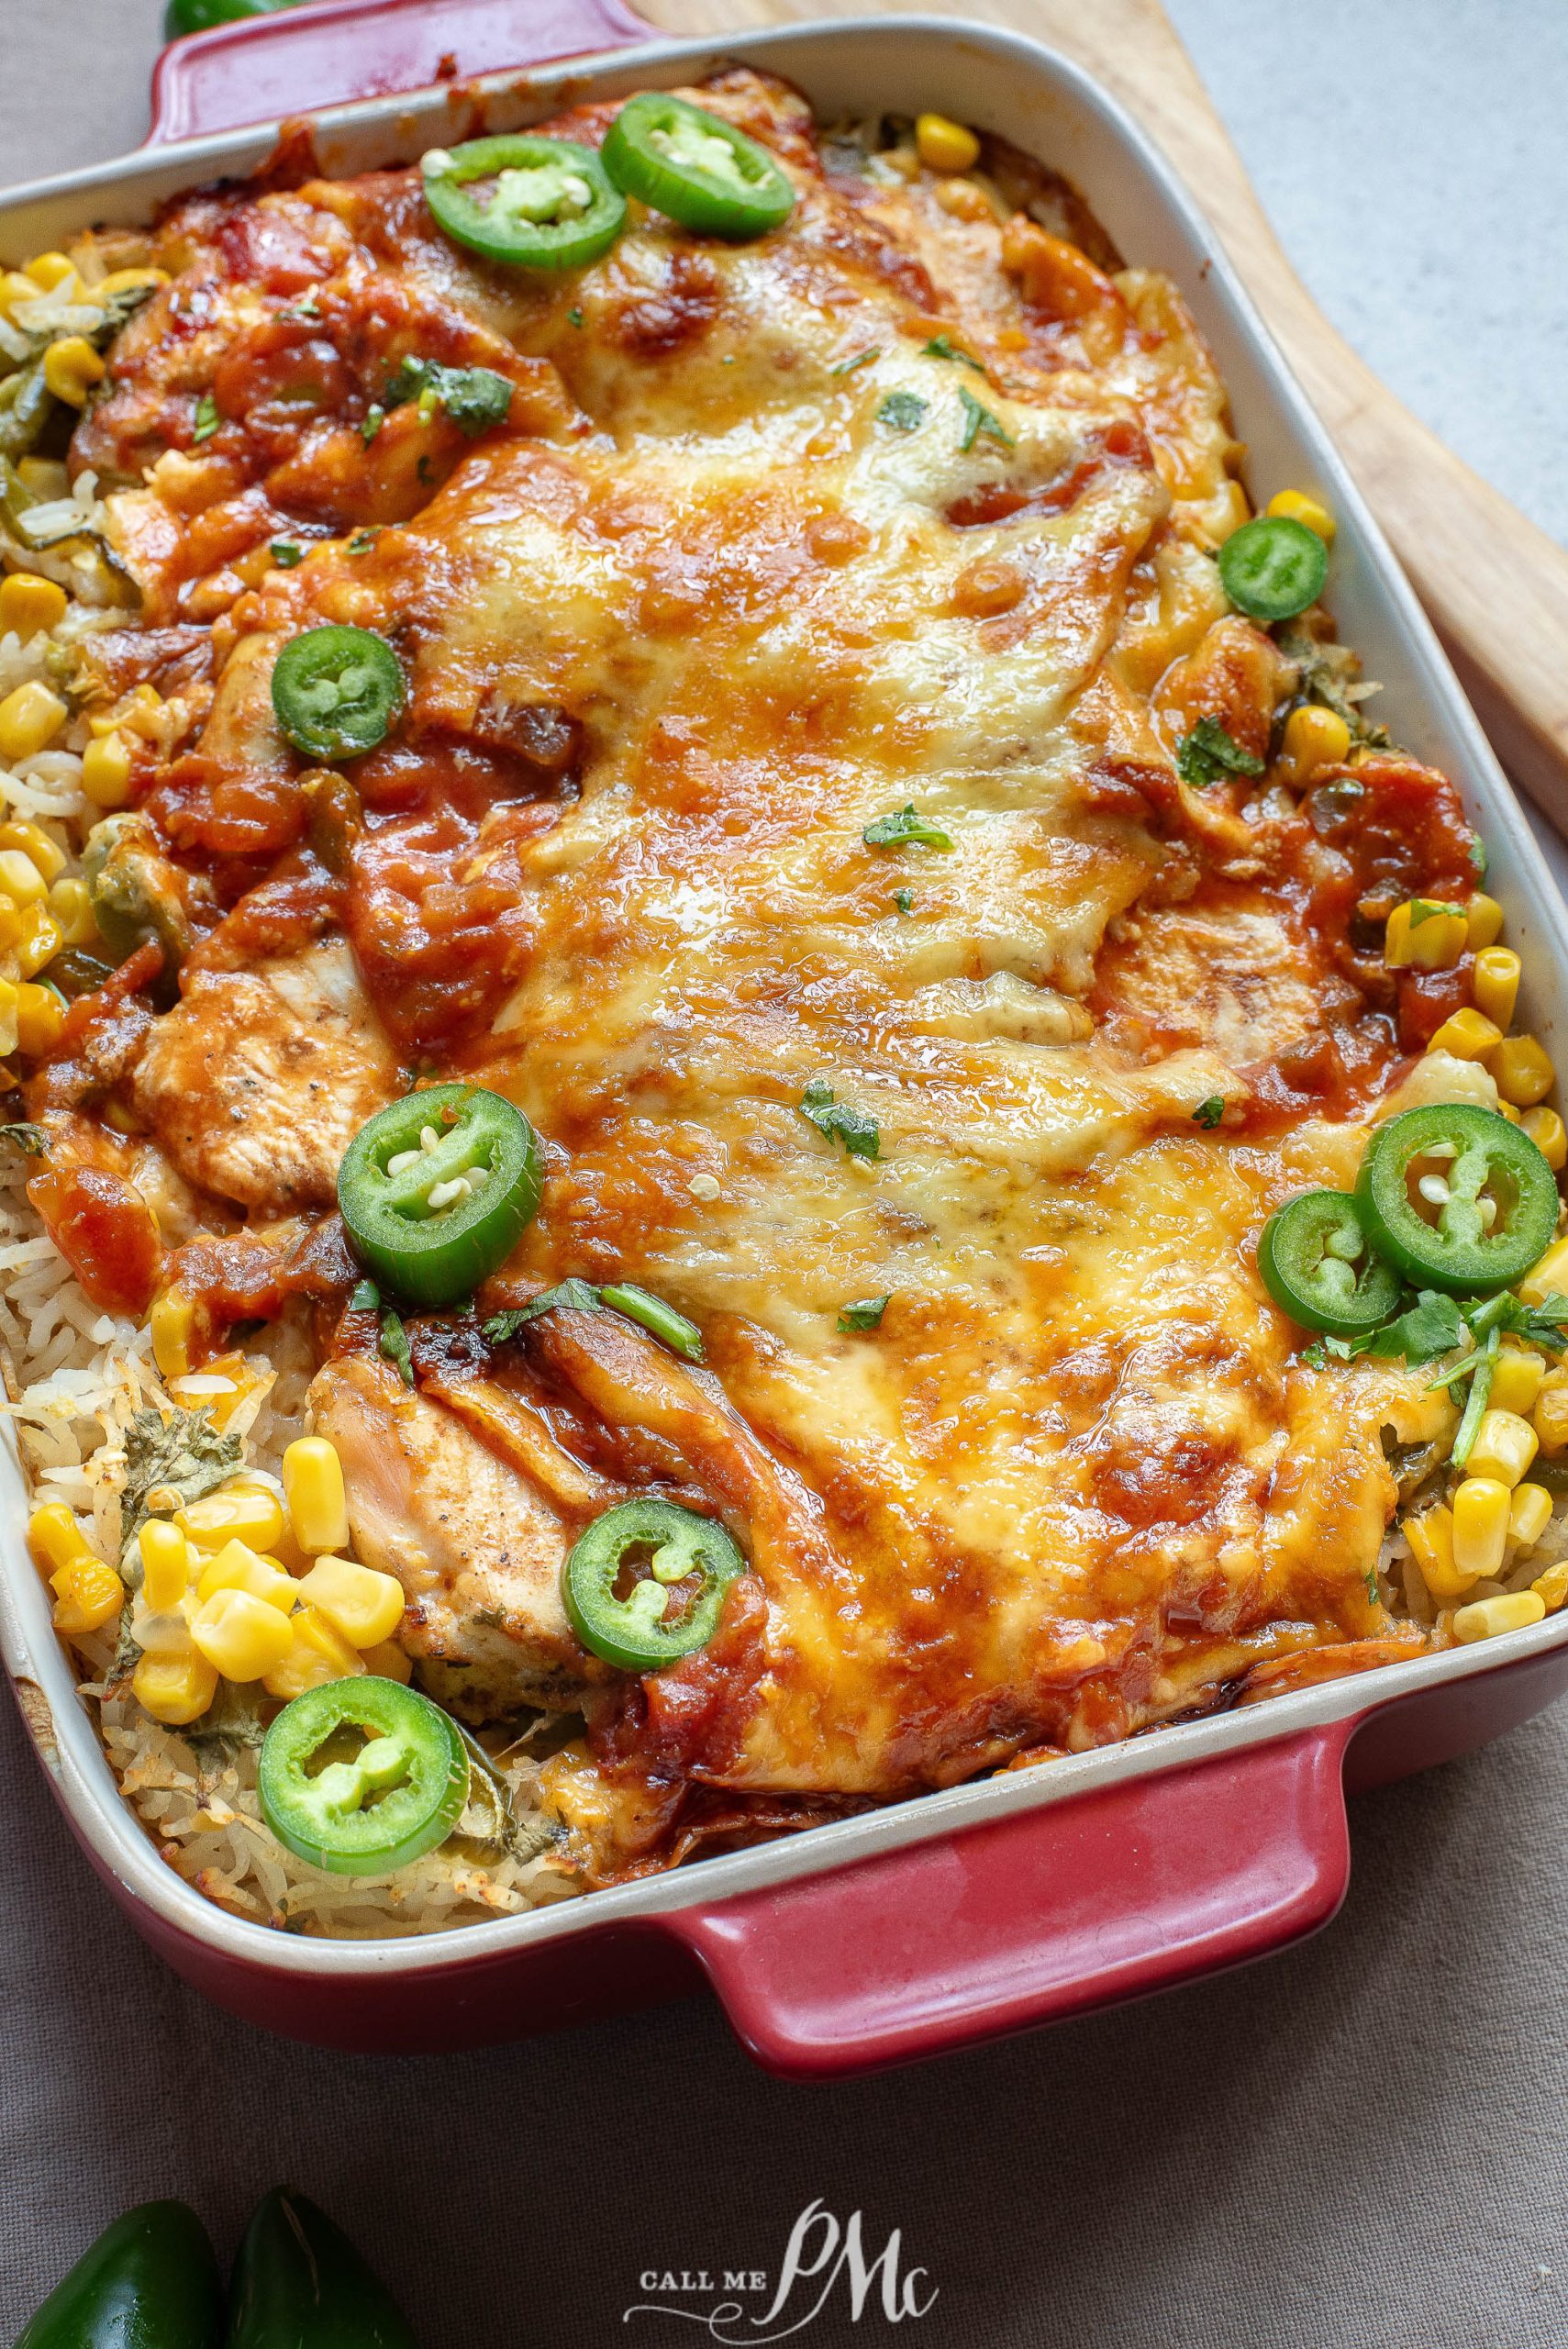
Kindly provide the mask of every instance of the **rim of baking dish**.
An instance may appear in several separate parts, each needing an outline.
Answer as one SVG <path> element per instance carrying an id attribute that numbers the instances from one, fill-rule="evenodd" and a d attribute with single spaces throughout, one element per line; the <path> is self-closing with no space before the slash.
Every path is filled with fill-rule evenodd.
<path id="1" fill-rule="evenodd" d="M 118 1883 L 178 1932 L 231 1958 L 291 1976 L 428 1974 L 601 1926 L 660 1917 L 833 1870 L 1109 1786 L 1171 1771 L 1376 1711 L 1407 1695 L 1464 1681 L 1545 1653 L 1568 1641 L 1568 1611 L 1495 1640 L 1347 1675 L 1243 1708 L 884 1805 L 869 1812 L 512 1916 L 389 1940 L 306 1937 L 233 1916 L 175 1874 L 117 1787 L 25 1547 L 26 1489 L 10 1428 L 0 1452 L 0 1646 L 31 1736 L 79 1832 Z M 675 82 L 732 63 L 768 63 L 787 73 L 792 53 L 896 41 L 905 52 L 932 39 L 1016 64 L 1064 88 L 1110 142 L 1132 149 L 1171 219 L 1199 257 L 1181 290 L 1195 311 L 1218 304 L 1261 379 L 1262 395 L 1307 447 L 1344 522 L 1340 538 L 1400 634 L 1421 692 L 1468 764 L 1467 802 L 1480 802 L 1490 841 L 1507 842 L 1504 867 L 1546 941 L 1568 920 L 1538 845 L 1425 616 L 1370 511 L 1195 202 L 1150 136 L 1084 69 L 1044 44 L 1006 29 L 922 15 L 758 29 L 726 39 L 657 40 L 428 90 L 351 101 L 309 116 L 325 175 L 352 167 L 332 147 L 384 126 L 387 145 L 430 137 L 433 121 L 456 119 L 477 101 L 516 100 L 534 119 L 580 94 Z M 274 150 L 278 122 L 186 139 L 0 193 L 0 238 L 17 216 L 128 192 L 139 210 L 212 176 L 250 174 Z"/>

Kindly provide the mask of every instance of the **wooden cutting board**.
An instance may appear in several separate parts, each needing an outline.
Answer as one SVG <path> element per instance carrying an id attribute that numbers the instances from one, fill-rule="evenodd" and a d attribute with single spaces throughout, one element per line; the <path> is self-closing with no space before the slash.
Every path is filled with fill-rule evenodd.
<path id="1" fill-rule="evenodd" d="M 1373 508 L 1444 641 L 1500 756 L 1561 830 L 1568 832 L 1568 554 L 1472 471 L 1389 393 L 1324 317 L 1284 256 L 1229 136 L 1159 0 L 969 0 L 962 13 L 1006 26 L 1057 49 L 1088 69 L 1152 135 L 1198 199 Z M 720 36 L 740 28 L 899 9 L 898 0 L 633 0 L 639 13 L 671 33 Z"/>

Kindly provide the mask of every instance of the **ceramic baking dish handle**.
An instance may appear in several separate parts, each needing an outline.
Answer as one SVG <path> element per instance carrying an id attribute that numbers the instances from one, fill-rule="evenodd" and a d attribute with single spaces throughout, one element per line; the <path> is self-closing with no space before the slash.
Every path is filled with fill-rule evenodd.
<path id="1" fill-rule="evenodd" d="M 150 145 L 228 129 L 373 95 L 418 90 L 435 83 L 611 49 L 652 38 L 651 29 L 618 0 L 315 0 L 317 4 L 228 23 L 178 40 L 165 50 L 153 72 Z"/>
<path id="2" fill-rule="evenodd" d="M 1097 1792 L 705 1908 L 679 1910 L 662 1921 L 700 1962 L 745 2044 L 770 2069 L 802 2079 L 855 2073 L 1043 2023 L 1261 1955 L 1328 1922 L 1343 1898 L 1350 1866 L 1341 1760 L 1354 1720 L 1333 1723 L 1174 1772 L 1151 1773 Z"/>

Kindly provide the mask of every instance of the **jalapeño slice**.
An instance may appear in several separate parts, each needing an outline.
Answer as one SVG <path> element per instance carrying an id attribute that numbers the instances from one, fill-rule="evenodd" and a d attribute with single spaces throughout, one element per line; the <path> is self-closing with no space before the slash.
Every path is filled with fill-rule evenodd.
<path id="1" fill-rule="evenodd" d="M 422 158 L 423 191 L 431 212 L 447 235 L 475 252 L 502 264 L 556 271 L 585 266 L 607 250 L 625 226 L 626 201 L 594 150 L 573 141 L 519 134 L 477 139 L 450 150 L 432 150 Z"/>
<path id="2" fill-rule="evenodd" d="M 647 1496 L 613 1508 L 590 1524 L 568 1555 L 562 1577 L 565 1610 L 583 1646 L 628 1673 L 652 1672 L 708 1643 L 717 1626 L 727 1587 L 745 1569 L 743 1554 L 722 1526 L 675 1504 Z"/>
<path id="3" fill-rule="evenodd" d="M 1228 538 L 1218 557 L 1221 583 L 1231 604 L 1247 616 L 1266 625 L 1296 616 L 1318 599 L 1327 578 L 1328 552 L 1325 542 L 1305 525 L 1286 517 L 1264 516 L 1248 522 Z"/>
<path id="4" fill-rule="evenodd" d="M 1402 1286 L 1396 1271 L 1374 1253 L 1354 1202 L 1348 1194 L 1324 1189 L 1305 1193 L 1289 1201 L 1265 1225 L 1259 1245 L 1259 1269 L 1269 1294 L 1283 1310 L 1303 1327 L 1340 1336 L 1351 1336 L 1373 1328 L 1395 1310 Z"/>
<path id="5" fill-rule="evenodd" d="M 1369 1143 L 1356 1185 L 1356 1205 L 1374 1248 L 1413 1282 L 1461 1296 L 1488 1293 L 1512 1286 L 1540 1259 L 1553 1238 L 1560 1207 L 1555 1177 L 1542 1152 L 1523 1131 L 1495 1112 L 1473 1104 L 1436 1104 L 1404 1111 L 1376 1130 Z"/>
<path id="6" fill-rule="evenodd" d="M 291 1701 L 266 1731 L 259 1765 L 259 1795 L 263 1816 L 280 1842 L 295 1855 L 322 1869 L 343 1875 L 383 1874 L 420 1857 L 452 1834 L 467 1799 L 470 1764 L 456 1723 L 429 1699 L 394 1681 L 365 1675 L 320 1685 Z"/>
<path id="7" fill-rule="evenodd" d="M 376 1115 L 354 1136 L 340 1165 L 338 1185 L 339 1206 L 356 1253 L 384 1286 L 419 1304 L 439 1307 L 464 1296 L 504 1262 L 538 1208 L 541 1186 L 541 1160 L 537 1136 L 528 1119 L 502 1096 L 473 1085 L 452 1084 L 414 1092 Z"/>
<path id="8" fill-rule="evenodd" d="M 272 671 L 272 697 L 280 729 L 296 749 L 314 759 L 330 761 L 359 756 L 379 745 L 402 708 L 406 691 L 402 668 L 390 645 L 379 635 L 352 626 L 330 625 L 311 629 L 292 639 L 279 653 Z"/>
<path id="9" fill-rule="evenodd" d="M 784 223 L 796 202 L 792 183 L 768 151 L 747 135 L 701 107 L 668 94 L 649 92 L 633 97 L 621 109 L 604 139 L 603 164 L 616 185 L 690 230 L 732 239 L 758 237 Z"/>

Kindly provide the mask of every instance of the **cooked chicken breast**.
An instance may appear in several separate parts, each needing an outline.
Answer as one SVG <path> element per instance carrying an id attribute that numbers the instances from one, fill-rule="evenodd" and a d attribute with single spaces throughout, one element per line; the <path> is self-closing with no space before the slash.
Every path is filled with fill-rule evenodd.
<path id="1" fill-rule="evenodd" d="M 578 1703 L 587 1678 L 606 1676 L 582 1653 L 567 1621 L 560 1594 L 561 1570 L 569 1537 L 553 1507 L 513 1467 L 500 1459 L 443 1408 L 406 1389 L 390 1366 L 346 1357 L 321 1370 L 308 1397 L 315 1428 L 336 1445 L 344 1469 L 352 1536 L 359 1557 L 401 1580 L 408 1601 L 399 1637 L 430 1691 L 468 1718 L 480 1720 L 514 1711 L 521 1703 L 560 1709 Z"/>
<path id="2" fill-rule="evenodd" d="M 134 1076 L 135 1105 L 181 1173 L 201 1188 L 271 1216 L 333 1204 L 339 1163 L 357 1129 L 401 1089 L 395 1056 L 365 994 L 348 942 L 337 937 L 240 972 L 195 970 L 187 979 L 182 1001 L 154 1029 Z"/>

